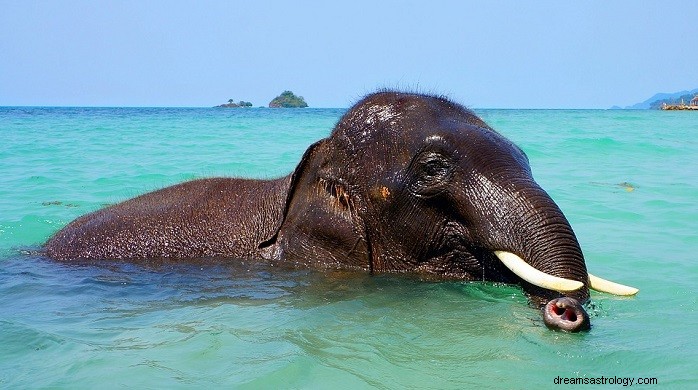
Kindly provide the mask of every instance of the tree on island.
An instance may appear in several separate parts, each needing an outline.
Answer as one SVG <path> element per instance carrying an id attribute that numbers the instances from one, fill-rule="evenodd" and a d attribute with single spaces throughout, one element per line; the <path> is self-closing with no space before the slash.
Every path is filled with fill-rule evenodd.
<path id="1" fill-rule="evenodd" d="M 243 107 L 252 107 L 253 105 L 251 102 L 243 101 L 242 100 L 237 103 L 235 103 L 233 99 L 229 99 L 227 104 L 222 104 L 216 107 L 232 108 Z"/>
<path id="2" fill-rule="evenodd" d="M 283 92 L 278 96 L 271 101 L 268 106 L 271 108 L 304 108 L 309 107 L 302 96 L 297 96 L 292 92 L 287 90 Z"/>

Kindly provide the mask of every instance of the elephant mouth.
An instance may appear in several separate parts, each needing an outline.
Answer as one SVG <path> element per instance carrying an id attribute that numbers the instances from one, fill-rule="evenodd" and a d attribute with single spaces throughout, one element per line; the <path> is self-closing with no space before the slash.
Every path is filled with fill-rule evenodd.
<path id="1" fill-rule="evenodd" d="M 527 282 L 544 289 L 565 293 L 576 291 L 584 287 L 584 283 L 575 280 L 567 279 L 548 274 L 533 267 L 516 254 L 505 251 L 494 251 L 495 256 L 510 270 L 516 275 Z M 639 289 L 613 282 L 593 275 L 588 273 L 588 286 L 593 290 L 623 296 L 629 296 L 637 294 Z"/>
<path id="2" fill-rule="evenodd" d="M 435 256 L 418 268 L 429 273 L 436 273 L 442 276 L 449 275 L 458 278 L 465 274 L 469 274 L 471 279 L 480 280 L 480 276 L 474 277 L 473 270 L 482 270 L 482 280 L 491 280 L 506 283 L 516 283 L 517 279 L 503 277 L 501 272 L 502 268 L 506 268 L 517 278 L 537 287 L 567 295 L 582 289 L 586 284 L 591 290 L 621 296 L 632 296 L 640 291 L 636 288 L 610 281 L 588 273 L 586 283 L 549 274 L 535 268 L 515 253 L 501 250 L 490 250 L 465 245 L 456 245 Z M 498 260 L 502 267 L 489 268 L 485 265 Z"/>

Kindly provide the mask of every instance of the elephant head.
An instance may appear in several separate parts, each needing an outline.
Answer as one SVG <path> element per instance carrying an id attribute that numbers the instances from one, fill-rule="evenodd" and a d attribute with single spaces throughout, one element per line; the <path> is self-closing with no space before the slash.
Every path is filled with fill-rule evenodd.
<path id="1" fill-rule="evenodd" d="M 635 290 L 590 277 L 580 246 L 570 225 L 560 209 L 545 191 L 534 181 L 526 154 L 467 109 L 441 97 L 386 91 L 369 95 L 354 106 L 342 117 L 329 137 L 311 145 L 293 175 L 282 219 L 275 234 L 259 246 L 265 257 L 300 262 L 318 262 L 322 265 L 363 268 L 375 272 L 413 272 L 440 278 L 520 284 L 533 303 L 542 306 L 544 322 L 550 327 L 573 331 L 589 329 L 589 318 L 581 304 L 589 299 L 589 287 L 631 295 Z"/>

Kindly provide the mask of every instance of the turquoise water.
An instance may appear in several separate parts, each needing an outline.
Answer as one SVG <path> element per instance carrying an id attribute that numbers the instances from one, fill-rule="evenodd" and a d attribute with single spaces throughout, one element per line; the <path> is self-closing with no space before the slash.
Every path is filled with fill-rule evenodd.
<path id="1" fill-rule="evenodd" d="M 327 135 L 343 110 L 108 108 L 0 108 L 0 388 L 197 388 L 209 386 L 216 388 L 552 388 L 556 378 L 657 378 L 658 384 L 676 388 L 692 388 L 698 380 L 698 317 L 696 310 L 698 234 L 698 114 L 686 112 L 572 110 L 480 110 L 479 115 L 529 154 L 534 175 L 565 212 L 577 234 L 591 272 L 641 289 L 638 296 L 626 299 L 593 292 L 589 309 L 594 328 L 587 334 L 550 332 L 517 287 L 478 283 L 426 282 L 403 276 L 286 269 L 239 262 L 208 264 L 64 264 L 42 258 L 34 252 L 52 233 L 79 215 L 151 190 L 189 179 L 221 175 L 272 178 L 291 172 L 308 144 Z"/>

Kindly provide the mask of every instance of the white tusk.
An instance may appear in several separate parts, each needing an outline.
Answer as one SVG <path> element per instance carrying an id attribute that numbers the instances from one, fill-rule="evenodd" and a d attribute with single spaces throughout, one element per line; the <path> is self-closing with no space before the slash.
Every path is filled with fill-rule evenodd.
<path id="1" fill-rule="evenodd" d="M 636 294 L 640 291 L 638 289 L 633 287 L 627 286 L 613 282 L 600 278 L 588 273 L 589 279 L 590 288 L 600 292 L 604 292 L 616 295 L 627 296 L 631 296 Z"/>
<path id="2" fill-rule="evenodd" d="M 540 271 L 531 266 L 518 256 L 510 252 L 502 251 L 494 251 L 495 255 L 500 259 L 505 266 L 522 279 L 530 283 L 543 288 L 560 292 L 566 292 L 578 290 L 584 286 L 583 282 L 557 277 Z"/>

